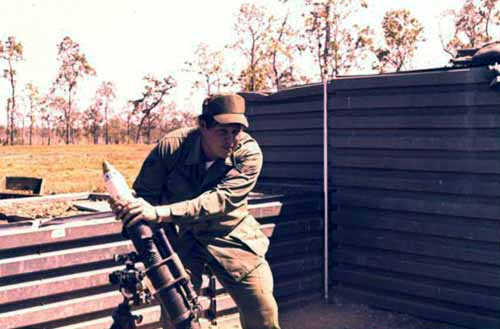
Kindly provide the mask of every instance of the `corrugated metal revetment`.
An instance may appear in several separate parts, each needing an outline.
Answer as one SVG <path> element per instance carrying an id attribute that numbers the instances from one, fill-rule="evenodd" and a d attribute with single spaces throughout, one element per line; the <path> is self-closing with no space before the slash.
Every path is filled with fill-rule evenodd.
<path id="1" fill-rule="evenodd" d="M 332 208 L 330 227 L 330 272 L 332 296 L 342 293 L 374 306 L 477 329 L 500 328 L 500 93 L 489 87 L 494 74 L 484 67 L 416 72 L 360 77 L 341 77 L 329 83 L 329 174 Z M 277 186 L 290 192 L 285 196 L 254 200 L 252 210 L 263 224 L 276 223 L 269 256 L 276 280 L 276 295 L 282 308 L 319 296 L 322 283 L 322 248 L 323 242 L 321 210 L 322 164 L 322 85 L 292 89 L 268 96 L 246 94 L 252 134 L 261 143 L 265 161 L 260 183 L 267 188 Z M 108 285 L 108 275 L 116 265 L 111 261 L 113 254 L 130 250 L 130 244 L 121 238 L 119 225 L 110 216 L 86 220 L 61 222 L 54 225 L 4 231 L 0 237 L 0 328 L 105 328 L 110 325 L 109 313 L 122 300 L 115 287 Z M 219 313 L 234 321 L 234 304 L 220 291 L 217 304 Z M 145 317 L 145 329 L 157 325 L 159 313 L 157 306 L 140 309 Z M 294 187 L 312 191 L 293 195 Z"/>
<path id="2" fill-rule="evenodd" d="M 247 112 L 250 122 L 250 133 L 259 143 L 263 151 L 264 159 L 264 165 L 259 181 L 260 185 L 274 185 L 294 187 L 306 187 L 321 191 L 323 151 L 322 116 L 322 98 L 320 86 L 293 89 L 268 96 L 256 94 L 250 94 L 244 95 L 247 101 Z"/>
<path id="3" fill-rule="evenodd" d="M 329 83 L 329 176 L 332 205 L 330 241 L 331 285 L 335 293 L 342 293 L 374 306 L 478 329 L 500 328 L 500 93 L 489 87 L 494 75 L 485 67 L 358 77 L 341 77 Z M 320 189 L 322 180 L 320 143 L 321 133 L 321 86 L 310 86 L 268 96 L 249 95 L 253 135 L 262 140 L 265 157 L 264 180 L 268 183 L 292 184 L 298 182 Z M 274 130 L 278 121 L 284 123 Z M 289 131 L 281 133 L 285 126 Z"/>
<path id="4" fill-rule="evenodd" d="M 114 219 L 111 213 L 100 213 L 59 219 L 36 228 L 31 225 L 0 225 L 0 328 L 95 329 L 109 328 L 112 322 L 110 315 L 113 309 L 123 300 L 117 288 L 109 283 L 109 273 L 122 267 L 113 261 L 113 255 L 126 253 L 134 250 L 131 242 L 121 237 L 121 224 Z M 320 296 L 321 282 L 317 269 L 321 264 L 321 215 L 317 196 L 304 197 L 262 196 L 252 200 L 251 211 L 263 224 L 262 229 L 270 235 L 269 224 L 274 224 L 269 259 L 276 278 L 276 294 L 281 306 L 287 308 Z M 229 323 L 239 320 L 233 300 L 217 284 L 216 312 L 218 323 Z M 160 314 L 159 306 L 155 304 L 137 309 L 135 313 L 141 314 L 145 317 L 140 328 L 157 328 Z M 210 309 L 210 301 L 207 296 L 208 280 L 205 281 L 201 302 L 205 310 Z M 45 202 L 55 197 L 37 197 L 35 202 Z M 74 198 L 85 199 L 90 195 L 74 194 Z M 5 200 L 0 202 L 23 202 L 22 198 L 14 201 Z M 64 197 L 71 199 L 71 195 Z"/>

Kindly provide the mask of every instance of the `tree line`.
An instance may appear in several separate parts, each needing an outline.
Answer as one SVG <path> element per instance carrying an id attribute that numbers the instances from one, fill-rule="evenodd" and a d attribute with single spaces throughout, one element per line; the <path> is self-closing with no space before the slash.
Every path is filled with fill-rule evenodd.
<path id="1" fill-rule="evenodd" d="M 418 19 L 407 9 L 390 10 L 385 13 L 381 25 L 376 28 L 359 22 L 358 17 L 370 9 L 366 0 L 304 0 L 300 8 L 286 0 L 273 0 L 280 7 L 272 12 L 268 7 L 247 3 L 243 4 L 235 15 L 233 25 L 236 39 L 219 49 L 205 43 L 197 45 L 192 58 L 184 63 L 184 71 L 192 73 L 195 77 L 192 90 L 203 90 L 208 95 L 229 90 L 244 91 L 279 90 L 293 86 L 330 79 L 367 67 L 374 72 L 385 73 L 411 69 L 415 53 L 425 39 L 425 31 Z M 4 66 L 2 77 L 9 92 L 5 105 L 5 125 L 0 126 L 0 142 L 5 145 L 23 144 L 124 143 L 152 142 L 167 131 L 180 126 L 194 125 L 196 114 L 179 110 L 169 96 L 178 84 L 173 76 L 158 77 L 152 74 L 143 77 L 144 85 L 140 98 L 129 100 L 124 108 L 115 108 L 116 86 L 112 81 L 101 81 L 88 108 L 79 108 L 76 101 L 81 80 L 96 76 L 96 71 L 76 41 L 67 35 L 57 46 L 58 72 L 50 90 L 44 94 L 31 82 L 22 87 L 17 85 L 17 64 L 24 59 L 23 43 L 12 36 L 0 41 L 0 65 Z M 460 10 L 447 10 L 441 14 L 439 24 L 448 23 L 450 32 L 440 31 L 442 50 L 451 57 L 456 56 L 458 49 L 478 47 L 494 40 L 492 30 L 500 25 L 499 0 L 466 0 Z M 239 58 L 240 66 L 230 62 L 231 58 Z M 24 100 L 21 107 L 20 98 Z"/>

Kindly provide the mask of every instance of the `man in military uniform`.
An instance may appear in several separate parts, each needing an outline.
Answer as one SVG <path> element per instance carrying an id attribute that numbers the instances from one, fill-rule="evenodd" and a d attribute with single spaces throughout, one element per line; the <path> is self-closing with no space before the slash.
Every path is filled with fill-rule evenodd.
<path id="1" fill-rule="evenodd" d="M 208 97 L 204 102 L 198 128 L 183 128 L 172 132 L 162 138 L 146 159 L 133 186 L 139 198 L 118 209 L 118 217 L 130 226 L 141 220 L 157 223 L 175 223 L 179 231 L 176 250 L 190 274 L 194 286 L 199 292 L 202 281 L 201 277 L 205 264 L 210 268 L 238 305 L 242 327 L 248 329 L 278 328 L 278 308 L 273 295 L 273 280 L 271 271 L 265 257 L 269 242 L 266 236 L 260 231 L 259 224 L 248 212 L 247 196 L 255 185 L 262 167 L 262 153 L 256 141 L 242 130 L 249 126 L 245 114 L 245 101 L 241 96 L 232 94 Z"/>

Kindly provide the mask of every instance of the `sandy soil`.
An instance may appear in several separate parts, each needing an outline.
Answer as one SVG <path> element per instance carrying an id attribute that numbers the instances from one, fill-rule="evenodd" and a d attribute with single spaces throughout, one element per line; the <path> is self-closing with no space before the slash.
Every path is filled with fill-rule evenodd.
<path id="1" fill-rule="evenodd" d="M 367 306 L 356 303 L 344 298 L 334 298 L 333 302 L 327 304 L 320 300 L 314 302 L 299 309 L 287 310 L 280 313 L 280 324 L 283 329 L 463 329 L 463 327 L 454 326 L 449 324 L 427 321 L 404 314 L 395 313 L 374 309 Z"/>
<path id="2" fill-rule="evenodd" d="M 10 221 L 17 221 L 41 218 L 55 218 L 65 216 L 70 216 L 84 213 L 75 207 L 73 201 L 59 201 L 57 202 L 28 202 L 21 204 L 17 204 L 6 206 L 0 206 L 0 218 L 3 222 Z"/>

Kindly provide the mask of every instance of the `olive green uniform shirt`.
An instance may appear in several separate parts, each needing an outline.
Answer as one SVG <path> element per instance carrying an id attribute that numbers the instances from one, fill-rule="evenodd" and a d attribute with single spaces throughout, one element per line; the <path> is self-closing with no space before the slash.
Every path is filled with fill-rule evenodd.
<path id="1" fill-rule="evenodd" d="M 257 143 L 249 134 L 242 132 L 233 153 L 225 159 L 218 159 L 207 169 L 201 146 L 201 132 L 194 128 L 182 128 L 167 134 L 150 153 L 143 164 L 140 172 L 133 186 L 138 195 L 154 205 L 169 205 L 174 223 L 179 227 L 179 245 L 181 257 L 199 242 L 235 280 L 240 280 L 262 263 L 269 244 L 267 237 L 260 231 L 259 224 L 248 212 L 247 197 L 255 185 L 262 167 L 262 153 Z"/>

